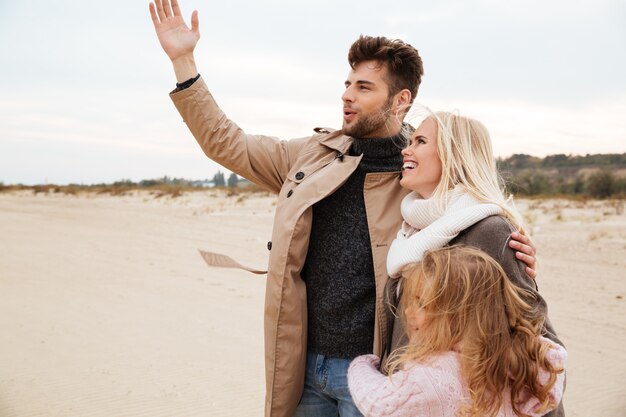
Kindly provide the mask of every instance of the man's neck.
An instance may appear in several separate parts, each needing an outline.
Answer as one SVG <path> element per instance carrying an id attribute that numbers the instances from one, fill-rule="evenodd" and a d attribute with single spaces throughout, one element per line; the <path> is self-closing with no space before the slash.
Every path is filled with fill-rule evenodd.
<path id="1" fill-rule="evenodd" d="M 403 127 L 399 126 L 392 129 L 380 129 L 363 137 L 357 138 L 354 139 L 385 139 L 397 136 L 402 132 L 402 128 Z"/>

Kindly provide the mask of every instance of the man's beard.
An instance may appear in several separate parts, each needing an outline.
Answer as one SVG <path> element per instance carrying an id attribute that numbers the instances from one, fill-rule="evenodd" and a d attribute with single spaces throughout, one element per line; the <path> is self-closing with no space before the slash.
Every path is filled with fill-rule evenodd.
<path id="1" fill-rule="evenodd" d="M 364 117 L 358 120 L 354 125 L 343 127 L 343 134 L 356 138 L 361 138 L 370 137 L 370 134 L 379 130 L 386 125 L 390 117 L 390 113 L 393 97 L 390 97 L 380 110 Z"/>

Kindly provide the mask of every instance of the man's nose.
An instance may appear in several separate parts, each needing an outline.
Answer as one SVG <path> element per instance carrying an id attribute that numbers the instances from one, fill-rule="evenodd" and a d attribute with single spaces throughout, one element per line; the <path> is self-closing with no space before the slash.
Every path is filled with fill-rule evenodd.
<path id="1" fill-rule="evenodd" d="M 342 95 L 342 101 L 347 102 L 353 102 L 354 100 L 354 98 L 350 88 L 347 88 Z"/>

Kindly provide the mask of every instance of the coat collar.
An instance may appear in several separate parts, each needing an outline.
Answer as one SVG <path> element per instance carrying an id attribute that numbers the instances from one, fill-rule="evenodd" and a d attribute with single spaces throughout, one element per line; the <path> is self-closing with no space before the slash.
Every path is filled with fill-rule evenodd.
<path id="1" fill-rule="evenodd" d="M 342 154 L 347 154 L 349 151 L 354 139 L 352 137 L 344 135 L 342 129 L 336 130 L 331 128 L 317 127 L 313 130 L 318 134 L 317 139 L 319 143 L 336 151 Z M 404 124 L 411 129 L 410 125 Z"/>
<path id="2" fill-rule="evenodd" d="M 315 132 L 319 134 L 317 139 L 319 143 L 334 150 L 344 154 L 348 153 L 353 140 L 353 138 L 343 134 L 342 130 L 335 130 L 328 128 L 314 128 Z"/>

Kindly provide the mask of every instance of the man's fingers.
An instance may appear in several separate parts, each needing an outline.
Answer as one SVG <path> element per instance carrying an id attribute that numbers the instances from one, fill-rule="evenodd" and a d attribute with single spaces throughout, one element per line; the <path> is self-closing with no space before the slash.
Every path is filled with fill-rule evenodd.
<path id="1" fill-rule="evenodd" d="M 194 10 L 192 14 L 191 21 L 191 28 L 192 32 L 199 34 L 199 24 L 198 11 L 196 10 Z M 177 0 L 172 0 L 175 1 Z"/>
<path id="2" fill-rule="evenodd" d="M 511 235 L 513 239 L 525 244 L 529 244 L 531 242 L 530 241 L 529 237 L 524 234 L 519 233 L 517 232 L 513 232 Z"/>
<path id="3" fill-rule="evenodd" d="M 152 20 L 155 27 L 156 29 L 159 24 L 160 23 L 158 18 L 157 15 L 154 4 L 152 2 L 149 4 L 149 8 Z"/>
<path id="4" fill-rule="evenodd" d="M 521 252 L 516 252 L 515 254 L 516 258 L 525 263 L 529 268 L 534 269 L 535 265 L 536 259 L 532 256 L 527 255 Z"/>
<path id="5" fill-rule="evenodd" d="M 155 0 L 156 6 L 157 11 L 160 22 L 163 22 L 166 18 L 166 16 L 163 9 L 163 5 L 162 0 Z"/>
<path id="6" fill-rule="evenodd" d="M 166 17 L 170 17 L 173 15 L 171 7 L 169 0 L 163 0 L 163 7 Z"/>
<path id="7" fill-rule="evenodd" d="M 173 15 L 176 16 L 182 16 L 182 14 L 177 0 L 171 0 L 171 6 L 173 11 Z"/>
<path id="8" fill-rule="evenodd" d="M 523 253 L 531 256 L 535 256 L 535 251 L 532 246 L 525 244 L 519 242 L 514 240 L 510 240 L 509 242 L 509 246 L 513 249 L 517 250 Z"/>

